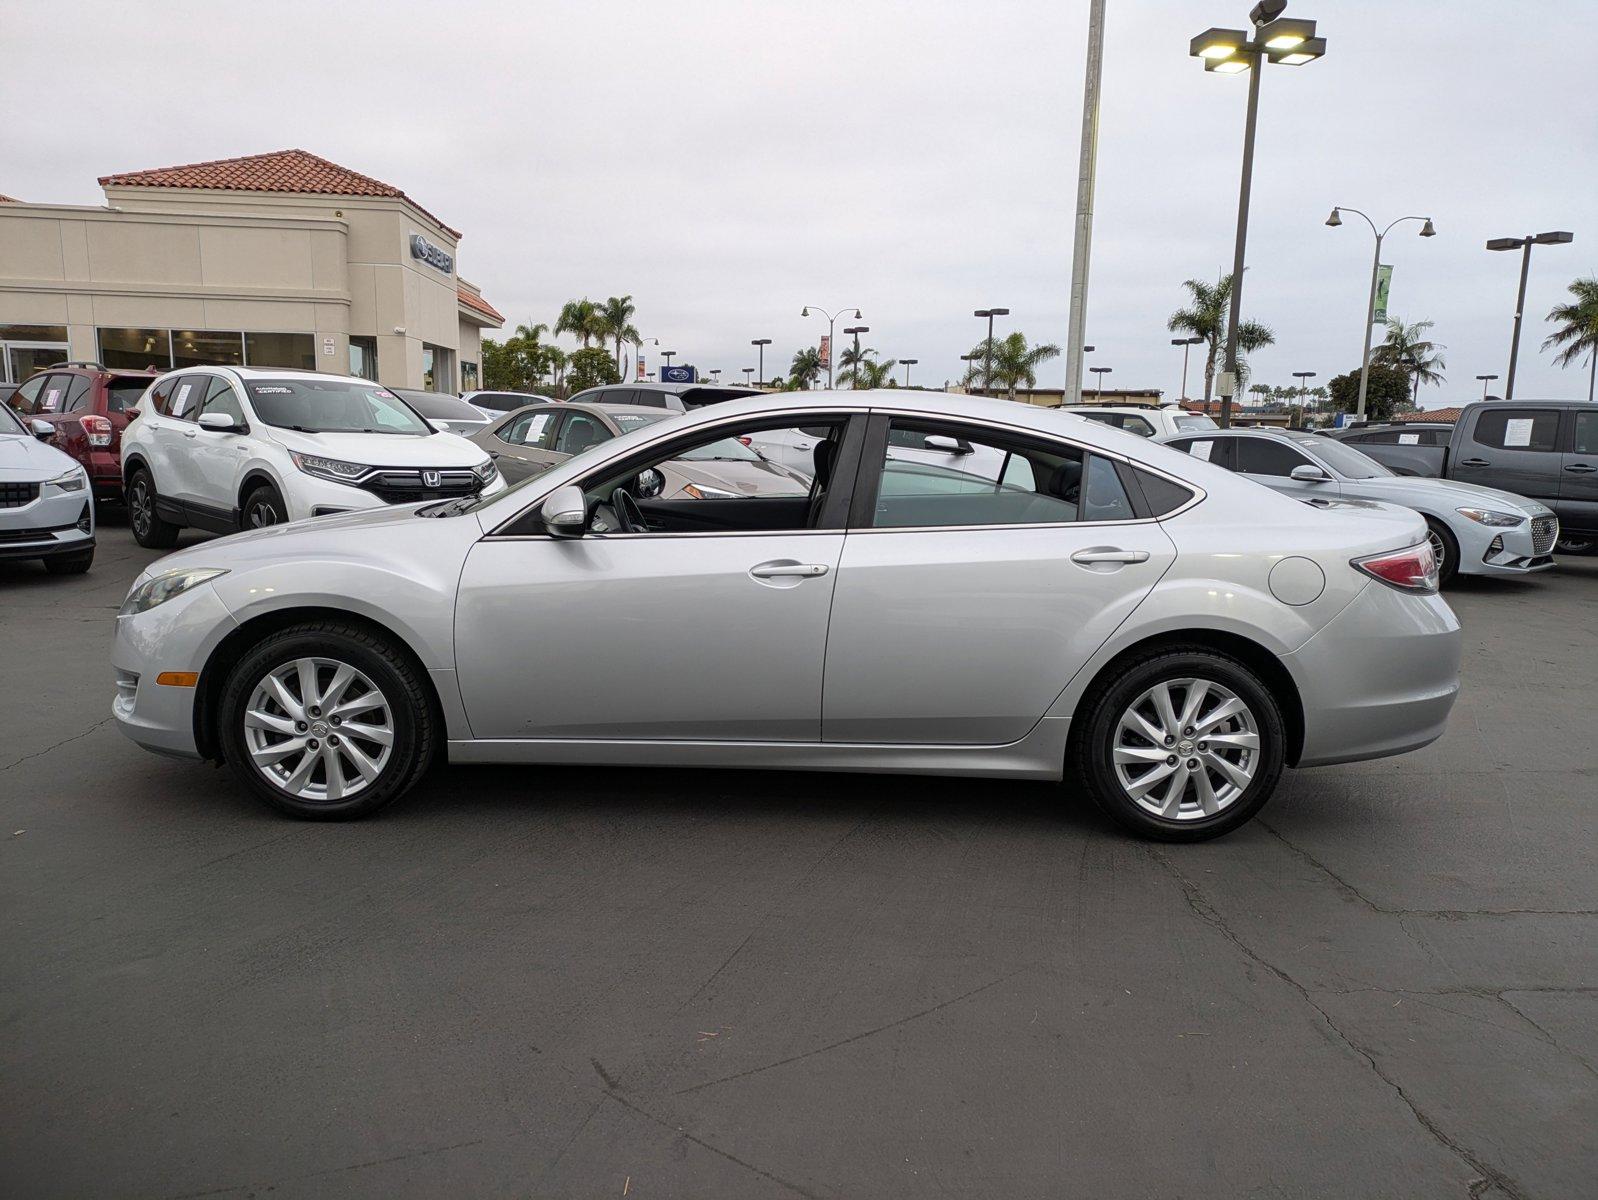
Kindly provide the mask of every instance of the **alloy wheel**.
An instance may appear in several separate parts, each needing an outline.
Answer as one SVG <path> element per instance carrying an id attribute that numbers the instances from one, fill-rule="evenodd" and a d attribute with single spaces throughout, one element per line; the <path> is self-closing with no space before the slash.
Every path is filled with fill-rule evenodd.
<path id="1" fill-rule="evenodd" d="M 336 659 L 303 657 L 276 666 L 258 682 L 246 706 L 243 722 L 246 748 L 256 769 L 274 786 L 302 801 L 328 803 L 351 799 L 379 778 L 391 758 L 395 737 L 394 715 L 382 691 L 360 670 Z"/>
<path id="2" fill-rule="evenodd" d="M 1433 552 L 1439 574 L 1440 575 L 1446 570 L 1447 562 L 1447 549 L 1445 541 L 1437 530 L 1428 527 L 1427 538 Z"/>
<path id="3" fill-rule="evenodd" d="M 282 520 L 272 503 L 268 500 L 259 500 L 250 506 L 247 516 L 247 525 L 252 528 L 261 528 L 279 524 Z"/>
<path id="4" fill-rule="evenodd" d="M 131 519 L 134 530 L 141 537 L 147 535 L 150 527 L 153 508 L 148 488 L 141 478 L 133 486 L 131 498 Z"/>
<path id="5" fill-rule="evenodd" d="M 1255 715 L 1236 693 L 1211 679 L 1187 678 L 1161 681 L 1139 695 L 1122 714 L 1117 725 L 1112 750 L 1114 776 L 1128 798 L 1148 814 L 1170 821 L 1197 821 L 1216 815 L 1239 799 L 1253 780 L 1260 761 L 1260 738 Z"/>

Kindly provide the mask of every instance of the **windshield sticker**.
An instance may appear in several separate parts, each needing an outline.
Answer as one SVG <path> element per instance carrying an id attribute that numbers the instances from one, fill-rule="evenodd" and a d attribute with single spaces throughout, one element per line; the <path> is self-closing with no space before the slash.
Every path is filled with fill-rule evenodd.
<path id="1" fill-rule="evenodd" d="M 1399 436 L 1399 444 L 1410 445 L 1414 445 L 1419 443 L 1419 434 L 1413 433 L 1401 433 Z"/>
<path id="2" fill-rule="evenodd" d="M 1209 462 L 1214 444 L 1211 440 L 1193 442 L 1190 449 L 1190 454 L 1195 457 Z"/>
<path id="3" fill-rule="evenodd" d="M 378 397 L 388 399 L 398 399 L 393 392 L 383 389 L 375 389 L 372 394 Z"/>
<path id="4" fill-rule="evenodd" d="M 284 395 L 293 395 L 293 388 L 285 386 L 257 385 L 251 389 L 257 395 L 279 394 Z"/>
<path id="5" fill-rule="evenodd" d="M 1503 446 L 1508 447 L 1530 447 L 1533 425 L 1533 418 L 1507 419 Z"/>

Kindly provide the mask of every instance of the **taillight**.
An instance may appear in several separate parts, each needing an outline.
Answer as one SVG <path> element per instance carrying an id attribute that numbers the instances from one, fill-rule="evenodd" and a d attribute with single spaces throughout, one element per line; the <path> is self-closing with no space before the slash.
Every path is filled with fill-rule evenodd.
<path id="1" fill-rule="evenodd" d="M 1436 559 L 1429 541 L 1411 547 L 1352 560 L 1351 566 L 1390 586 L 1403 591 L 1422 593 L 1438 591 L 1438 572 Z"/>
<path id="2" fill-rule="evenodd" d="M 92 414 L 80 417 L 79 421 L 91 447 L 109 447 L 112 441 L 113 427 L 107 417 Z"/>

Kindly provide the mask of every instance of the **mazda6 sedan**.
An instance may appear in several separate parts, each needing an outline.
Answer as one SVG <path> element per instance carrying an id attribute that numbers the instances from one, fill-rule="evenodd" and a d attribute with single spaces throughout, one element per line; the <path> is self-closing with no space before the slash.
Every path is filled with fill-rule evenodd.
<path id="1" fill-rule="evenodd" d="M 1214 837 L 1244 824 L 1270 797 L 1284 769 L 1405 753 L 1439 737 L 1457 692 L 1460 629 L 1439 593 L 1426 524 L 1414 511 L 1371 503 L 1303 505 L 1207 463 L 1109 427 L 1013 403 L 931 393 L 788 393 L 718 404 L 599 443 L 500 494 L 324 517 L 215 540 L 164 558 L 137 579 L 116 617 L 114 718 L 131 739 L 162 754 L 223 761 L 263 801 L 298 818 L 365 816 L 405 793 L 439 755 L 454 763 L 607 764 L 921 773 L 1062 781 L 1062 799 L 1087 796 L 1129 831 L 1173 841 Z M 649 474 L 715 443 L 810 430 L 810 486 L 796 493 L 647 495 Z M 972 447 L 944 463 L 894 457 L 889 447 L 925 440 Z"/>

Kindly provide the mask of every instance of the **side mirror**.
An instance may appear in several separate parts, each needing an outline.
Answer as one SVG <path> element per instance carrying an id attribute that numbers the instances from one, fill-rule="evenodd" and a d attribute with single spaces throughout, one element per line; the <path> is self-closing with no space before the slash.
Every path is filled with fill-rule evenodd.
<path id="1" fill-rule="evenodd" d="M 634 493 L 637 498 L 646 499 L 657 497 L 663 492 L 665 484 L 664 474 L 655 468 L 647 468 L 637 476 Z"/>
<path id="2" fill-rule="evenodd" d="M 429 424 L 433 430 L 439 432 L 451 432 L 450 427 L 446 421 L 435 419 L 430 419 Z"/>
<path id="3" fill-rule="evenodd" d="M 219 412 L 201 413 L 196 424 L 201 428 L 215 432 L 236 432 L 241 430 L 242 426 L 235 422 L 233 418 L 224 413 Z"/>
<path id="4" fill-rule="evenodd" d="M 547 532 L 556 537 L 567 538 L 581 537 L 587 529 L 587 501 L 582 489 L 575 485 L 569 484 L 559 488 L 548 496 L 541 507 L 540 515 Z"/>
<path id="5" fill-rule="evenodd" d="M 964 455 L 973 453 L 973 449 L 969 442 L 963 439 L 958 439 L 941 435 L 927 435 L 924 440 L 923 445 L 925 449 L 938 451 L 956 455 Z"/>
<path id="6" fill-rule="evenodd" d="M 1296 481 L 1311 483 L 1322 483 L 1331 481 L 1330 475 L 1320 467 L 1309 464 L 1304 464 L 1291 469 L 1290 478 Z"/>
<path id="7" fill-rule="evenodd" d="M 43 420 L 34 419 L 29 422 L 30 431 L 35 438 L 42 441 L 51 439 L 55 432 L 54 426 Z"/>

